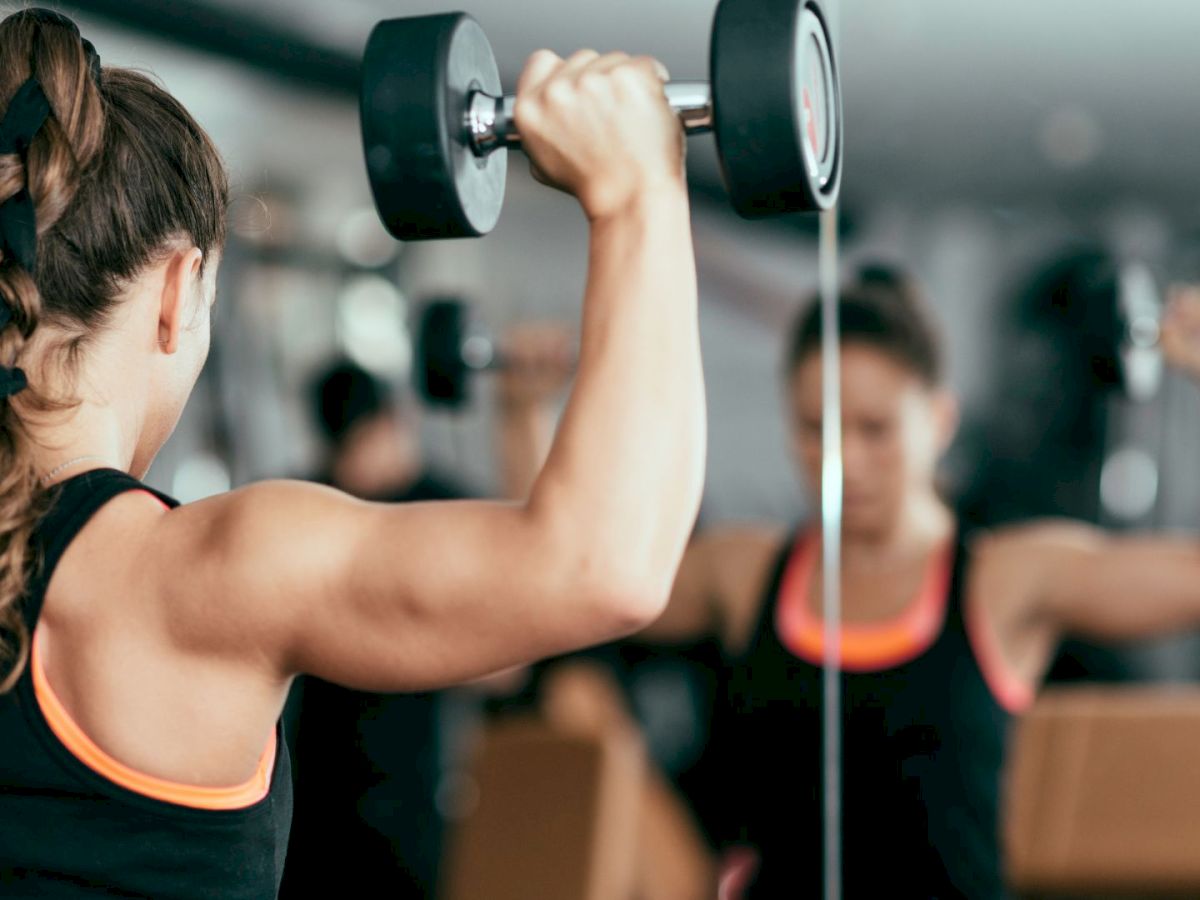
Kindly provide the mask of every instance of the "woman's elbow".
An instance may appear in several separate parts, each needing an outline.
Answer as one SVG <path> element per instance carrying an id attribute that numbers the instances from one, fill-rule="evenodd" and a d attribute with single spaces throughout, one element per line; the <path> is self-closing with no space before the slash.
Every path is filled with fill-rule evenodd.
<path id="1" fill-rule="evenodd" d="M 617 528 L 602 519 L 585 520 L 547 515 L 544 507 L 539 522 L 543 538 L 541 559 L 554 561 L 545 573 L 550 576 L 547 588 L 560 596 L 573 596 L 595 626 L 587 630 L 599 633 L 598 640 L 612 639 L 645 629 L 662 615 L 666 609 L 684 548 L 686 534 L 679 534 L 677 543 L 665 534 L 646 534 L 646 528 Z"/>
<path id="2" fill-rule="evenodd" d="M 587 605 L 605 632 L 604 639 L 617 639 L 646 629 L 666 611 L 675 571 L 609 565 L 583 580 L 583 589 L 587 598 Z"/>

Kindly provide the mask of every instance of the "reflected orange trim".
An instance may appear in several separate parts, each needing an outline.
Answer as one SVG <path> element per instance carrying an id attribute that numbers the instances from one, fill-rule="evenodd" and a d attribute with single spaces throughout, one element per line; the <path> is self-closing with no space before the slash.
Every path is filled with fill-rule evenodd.
<path id="1" fill-rule="evenodd" d="M 932 645 L 942 629 L 953 569 L 953 543 L 933 555 L 915 601 L 896 617 L 877 623 L 842 623 L 840 631 L 841 669 L 854 672 L 868 672 L 892 668 L 917 657 Z M 815 665 L 822 665 L 824 654 L 824 619 L 810 609 L 809 592 L 818 561 L 819 541 L 814 533 L 799 539 L 787 565 L 782 584 L 776 619 L 781 642 L 797 656 Z"/>
<path id="2" fill-rule="evenodd" d="M 1015 715 L 1026 712 L 1035 700 L 1036 688 L 1024 680 L 1008 666 L 995 639 L 995 634 L 980 621 L 976 610 L 972 607 L 964 610 L 964 617 L 968 638 L 986 682 L 994 697 L 1008 713 Z"/>
<path id="3" fill-rule="evenodd" d="M 235 810 L 252 806 L 266 797 L 269 791 L 277 750 L 277 737 L 274 729 L 252 779 L 240 785 L 226 788 L 187 785 L 165 780 L 136 771 L 114 759 L 97 746 L 72 719 L 50 687 L 41 662 L 36 632 L 30 662 L 35 693 L 39 707 L 54 735 L 80 762 L 99 775 L 118 786 L 149 798 L 180 806 L 206 810 Z"/>

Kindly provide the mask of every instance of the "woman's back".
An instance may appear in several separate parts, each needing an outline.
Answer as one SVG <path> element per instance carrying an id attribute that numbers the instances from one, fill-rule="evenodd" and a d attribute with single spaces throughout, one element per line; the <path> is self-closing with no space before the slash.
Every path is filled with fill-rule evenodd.
<path id="1" fill-rule="evenodd" d="M 31 660 L 13 690 L 0 697 L 0 845 L 0 884 L 24 896 L 92 896 L 101 889 L 125 896 L 267 898 L 275 896 L 281 875 L 291 813 L 291 780 L 286 747 L 278 730 L 268 744 L 253 778 L 228 789 L 200 788 L 168 781 L 133 770 L 97 747 L 64 709 L 46 675 L 40 620 L 45 592 L 64 553 L 99 510 L 115 498 L 147 490 L 133 478 L 111 470 L 93 470 L 61 484 L 53 507 L 36 531 L 32 542 L 43 562 L 21 608 L 33 642 Z"/>

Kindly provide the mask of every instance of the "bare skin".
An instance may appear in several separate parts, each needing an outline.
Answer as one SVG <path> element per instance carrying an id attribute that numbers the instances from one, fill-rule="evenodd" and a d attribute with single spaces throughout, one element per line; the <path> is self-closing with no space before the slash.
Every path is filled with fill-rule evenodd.
<path id="1" fill-rule="evenodd" d="M 591 226 L 591 250 L 577 378 L 549 458 L 523 503 L 456 502 L 393 506 L 359 501 L 332 489 L 294 482 L 262 483 L 169 512 L 146 494 L 125 494 L 104 507 L 73 543 L 53 575 L 36 639 L 50 683 L 79 725 L 109 756 L 149 775 L 203 787 L 238 784 L 250 777 L 277 721 L 293 676 L 304 671 L 358 689 L 394 691 L 446 685 L 642 628 L 661 613 L 698 506 L 704 467 L 704 416 L 693 261 L 680 127 L 664 100 L 661 67 L 652 60 L 583 52 L 565 61 L 545 51 L 531 57 L 519 83 L 516 117 L 540 178 L 577 196 Z M 59 335 L 39 328 L 28 369 L 79 402 L 70 414 L 38 422 L 35 457 L 43 473 L 85 454 L 141 477 L 170 433 L 207 354 L 216 259 L 205 262 L 195 247 L 178 246 L 131 282 L 112 322 L 92 339 L 73 378 L 35 363 Z M 102 464 L 93 460 L 64 469 L 63 478 Z"/>

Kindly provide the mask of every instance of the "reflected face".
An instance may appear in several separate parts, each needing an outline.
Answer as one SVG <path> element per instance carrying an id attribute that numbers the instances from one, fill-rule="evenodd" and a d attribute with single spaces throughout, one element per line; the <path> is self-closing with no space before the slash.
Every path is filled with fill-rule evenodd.
<path id="1" fill-rule="evenodd" d="M 866 344 L 848 343 L 842 345 L 841 371 L 843 447 L 843 527 L 847 536 L 867 537 L 888 532 L 894 525 L 907 500 L 933 491 L 937 462 L 952 438 L 956 420 L 954 400 L 945 391 L 932 386 L 884 351 Z M 810 353 L 789 375 L 787 388 L 792 446 L 801 473 L 814 496 L 819 496 L 822 462 L 822 381 L 820 352 Z"/>

